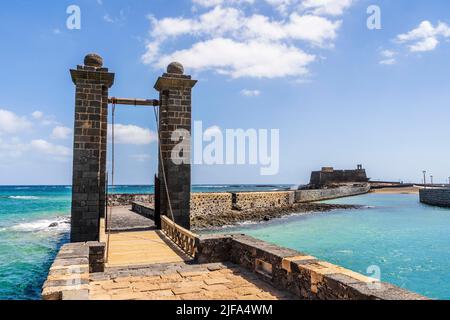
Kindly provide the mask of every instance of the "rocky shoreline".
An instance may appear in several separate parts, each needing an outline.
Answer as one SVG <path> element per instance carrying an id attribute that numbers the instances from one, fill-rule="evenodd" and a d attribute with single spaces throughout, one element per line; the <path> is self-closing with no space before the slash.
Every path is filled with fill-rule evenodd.
<path id="1" fill-rule="evenodd" d="M 365 207 L 360 205 L 343 205 L 335 204 L 313 203 L 296 203 L 289 206 L 274 208 L 259 208 L 244 210 L 230 210 L 217 213 L 213 219 L 203 216 L 196 216 L 191 221 L 191 226 L 193 230 L 198 231 L 221 228 L 225 226 L 231 226 L 241 224 L 244 222 L 266 222 L 278 218 L 293 214 L 309 214 L 327 212 L 334 210 L 345 209 L 359 209 Z"/>

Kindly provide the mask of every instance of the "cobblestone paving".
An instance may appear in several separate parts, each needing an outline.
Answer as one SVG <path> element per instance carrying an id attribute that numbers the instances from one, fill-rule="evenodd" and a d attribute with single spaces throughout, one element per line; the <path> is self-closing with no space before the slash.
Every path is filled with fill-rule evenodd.
<path id="1" fill-rule="evenodd" d="M 232 264 L 215 264 L 191 265 L 180 263 L 182 264 L 170 264 L 135 267 L 131 269 L 110 268 L 104 273 L 90 274 L 89 297 L 92 300 L 280 300 L 295 299 L 295 297 L 285 292 L 276 289 L 255 274 Z"/>

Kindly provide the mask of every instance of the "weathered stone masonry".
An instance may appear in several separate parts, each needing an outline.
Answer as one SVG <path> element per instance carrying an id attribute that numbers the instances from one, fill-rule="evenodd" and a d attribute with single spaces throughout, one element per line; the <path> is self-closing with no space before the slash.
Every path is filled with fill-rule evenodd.
<path id="1" fill-rule="evenodd" d="M 370 185 L 366 183 L 364 184 L 353 184 L 336 188 L 311 190 L 305 190 L 270 192 L 241 192 L 233 193 L 229 192 L 219 193 L 191 193 L 190 212 L 191 219 L 201 216 L 213 218 L 215 215 L 232 210 L 243 210 L 277 208 L 281 208 L 290 206 L 295 203 L 305 203 L 363 194 L 370 191 Z M 154 195 L 150 194 L 109 194 L 109 204 L 113 206 L 128 206 L 137 203 L 143 206 L 153 207 L 154 203 Z"/>
<path id="2" fill-rule="evenodd" d="M 420 201 L 425 204 L 443 207 L 450 207 L 450 189 L 448 188 L 442 188 L 438 189 L 434 188 L 428 188 L 426 189 L 422 189 L 418 192 L 420 192 Z"/>
<path id="3" fill-rule="evenodd" d="M 418 294 L 407 291 L 393 285 L 376 280 L 344 268 L 334 265 L 297 251 L 281 247 L 243 235 L 204 235 L 197 239 L 197 251 L 196 258 L 199 263 L 207 263 L 228 261 L 244 267 L 254 272 L 277 288 L 291 292 L 301 299 L 314 300 L 426 300 L 426 298 Z"/>
<path id="4" fill-rule="evenodd" d="M 79 66 L 71 72 L 72 79 L 76 87 L 75 104 L 73 171 L 73 181 L 71 227 L 71 242 L 97 241 L 99 237 L 99 220 L 104 215 L 105 201 L 105 184 L 107 137 L 108 97 L 108 91 L 114 82 L 114 73 L 110 73 L 107 68 L 103 68 L 102 58 L 94 54 L 86 56 L 83 66 Z"/>
<path id="5" fill-rule="evenodd" d="M 190 161 L 191 157 L 191 143 L 190 139 L 191 129 L 191 92 L 197 81 L 192 80 L 190 76 L 184 74 L 183 67 L 177 63 L 173 63 L 168 66 L 167 72 L 160 77 L 155 84 L 155 88 L 160 94 L 159 127 L 160 149 L 158 176 L 160 183 L 160 192 L 159 196 L 160 202 L 160 213 L 170 216 L 170 211 L 164 178 L 165 175 L 173 216 L 176 223 L 187 229 L 190 229 L 190 215 L 191 169 Z M 183 146 L 183 154 L 179 155 L 181 159 L 188 160 L 180 164 L 174 162 L 172 158 L 172 150 L 181 142 Z M 186 135 L 175 141 L 172 140 L 172 134 L 178 130 L 183 130 Z"/>

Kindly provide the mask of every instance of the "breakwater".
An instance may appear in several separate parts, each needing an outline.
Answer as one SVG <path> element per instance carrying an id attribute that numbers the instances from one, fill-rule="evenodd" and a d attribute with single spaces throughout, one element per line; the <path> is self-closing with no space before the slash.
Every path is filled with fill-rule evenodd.
<path id="1" fill-rule="evenodd" d="M 203 193 L 191 193 L 191 214 L 198 215 L 213 214 L 218 211 L 232 210 L 244 210 L 260 208 L 276 208 L 289 206 L 295 203 L 303 203 L 327 200 L 363 194 L 370 192 L 370 184 L 356 184 L 324 189 L 318 189 L 279 191 L 247 192 L 225 192 L 217 193 L 213 192 Z M 108 203 L 112 206 L 129 206 L 136 202 L 150 204 L 154 204 L 154 194 L 110 194 L 108 197 Z"/>
<path id="2" fill-rule="evenodd" d="M 363 194 L 370 191 L 370 184 L 355 184 L 326 189 L 321 189 L 262 192 L 233 192 L 211 193 L 191 193 L 190 212 L 192 228 L 197 229 L 212 227 L 219 227 L 246 221 L 257 221 L 268 220 L 292 213 L 320 212 L 340 208 L 340 206 L 312 203 L 319 201 Z M 154 205 L 154 194 L 114 194 L 109 196 L 109 204 L 115 206 L 127 206 L 132 205 L 133 211 L 152 219 L 152 212 Z"/>
<path id="3" fill-rule="evenodd" d="M 421 189 L 419 192 L 420 198 L 420 202 L 425 204 L 442 207 L 450 207 L 450 188 L 428 188 L 426 189 Z"/>
<path id="4" fill-rule="evenodd" d="M 323 189 L 301 190 L 296 191 L 295 198 L 295 202 L 300 203 L 318 201 L 335 199 L 344 197 L 353 196 L 364 194 L 369 192 L 371 187 L 367 182 L 363 184 L 346 185 L 333 188 Z"/>

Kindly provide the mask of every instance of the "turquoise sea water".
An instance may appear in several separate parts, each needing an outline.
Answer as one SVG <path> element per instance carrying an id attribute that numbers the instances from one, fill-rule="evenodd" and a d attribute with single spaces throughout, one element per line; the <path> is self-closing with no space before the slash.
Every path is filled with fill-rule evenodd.
<path id="1" fill-rule="evenodd" d="M 443 299 L 450 299 L 450 210 L 426 206 L 419 203 L 416 195 L 395 195 L 369 194 L 361 196 L 330 201 L 332 203 L 357 204 L 369 206 L 369 208 L 353 210 L 338 210 L 333 212 L 303 216 L 292 216 L 257 225 L 248 225 L 227 229 L 226 231 L 243 232 L 264 240 L 301 251 L 365 274 L 369 266 L 376 265 L 381 269 L 381 279 L 432 298 Z M 68 240 L 69 225 L 66 223 L 70 210 L 71 187 L 4 187 L 0 187 L 0 299 L 39 299 L 41 286 L 46 277 L 47 270 L 59 247 Z M 193 192 L 272 190 L 289 186 L 211 186 L 193 186 Z M 122 193 L 153 193 L 153 187 L 139 186 L 119 186 L 111 192 Z M 50 223 L 59 222 L 57 227 L 49 228 Z"/>
<path id="2" fill-rule="evenodd" d="M 241 232 L 269 242 L 301 251 L 361 273 L 366 274 L 368 266 L 379 266 L 382 280 L 435 299 L 450 299 L 450 209 L 437 208 L 420 204 L 417 195 L 400 195 L 369 194 L 361 196 L 328 201 L 329 203 L 370 205 L 369 208 L 354 210 L 339 210 L 328 213 L 305 216 L 293 216 L 260 225 L 249 225 L 245 227 L 232 228 L 231 231 Z"/>
<path id="3" fill-rule="evenodd" d="M 71 188 L 66 186 L 0 186 L 0 299 L 39 299 L 42 284 L 46 277 L 48 269 L 60 246 L 69 240 L 68 234 L 69 228 L 68 220 L 70 212 Z M 193 192 L 273 190 L 283 188 L 287 188 L 291 186 L 257 186 L 251 185 L 239 186 L 210 185 L 206 186 L 193 186 Z M 153 193 L 153 186 L 118 186 L 109 191 L 116 193 Z M 56 227 L 48 227 L 54 223 L 58 223 Z"/>

